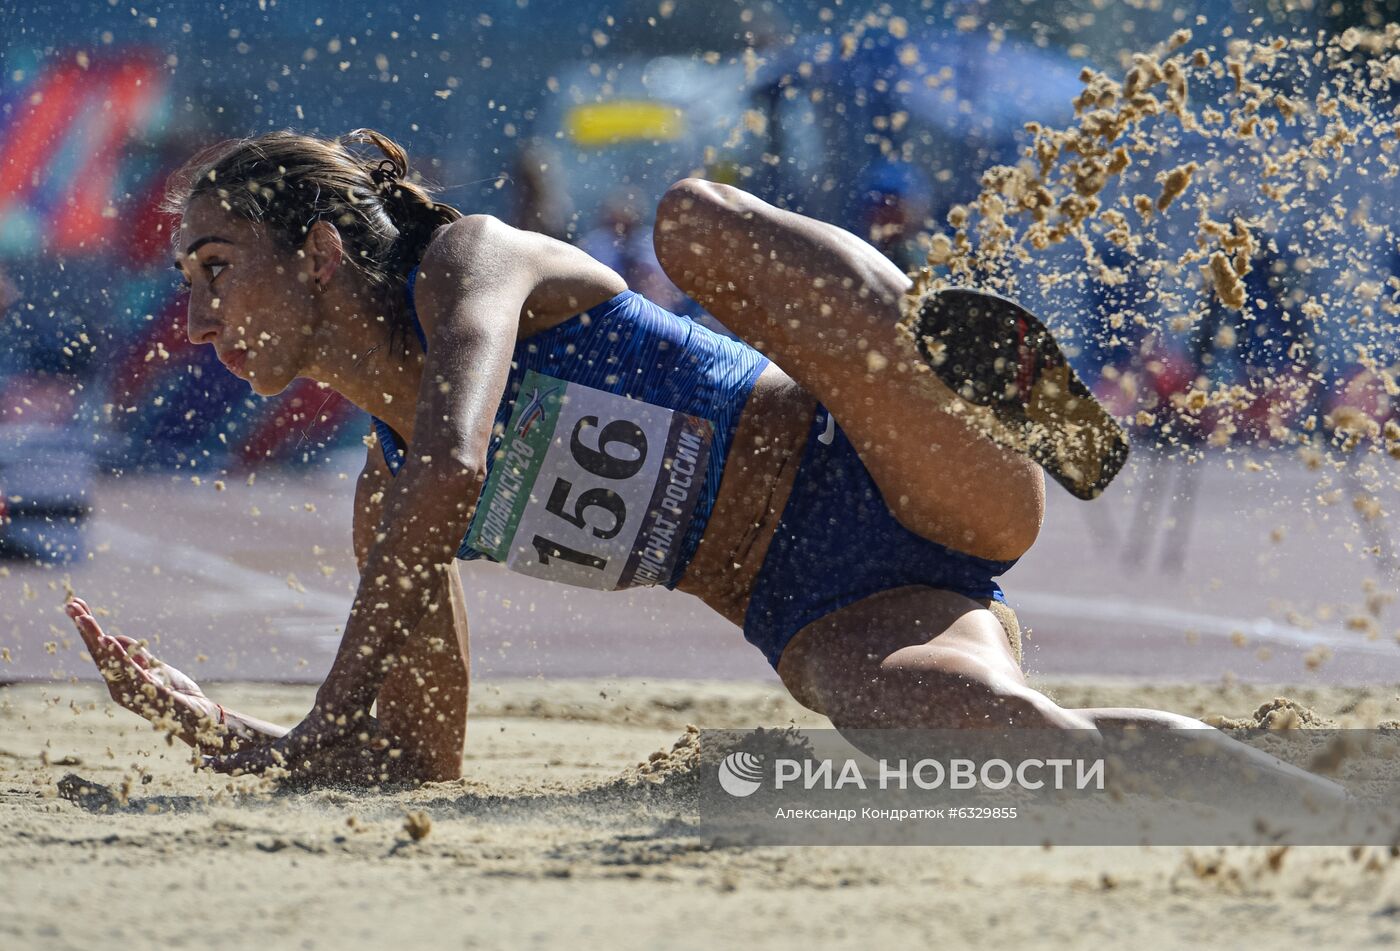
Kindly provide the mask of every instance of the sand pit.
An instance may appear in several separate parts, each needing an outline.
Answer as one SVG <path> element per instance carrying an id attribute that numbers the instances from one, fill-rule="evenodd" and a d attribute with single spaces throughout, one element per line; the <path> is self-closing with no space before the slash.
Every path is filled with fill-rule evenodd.
<path id="1" fill-rule="evenodd" d="M 89 684 L 0 688 L 0 867 L 5 868 L 0 945 L 21 949 L 135 945 L 369 948 L 388 940 L 409 947 L 496 947 L 557 943 L 615 948 L 709 947 L 722 938 L 779 947 L 863 945 L 874 928 L 888 942 L 1079 948 L 1096 944 L 1195 947 L 1232 935 L 1232 947 L 1312 940 L 1334 948 L 1400 939 L 1400 863 L 1384 849 L 988 848 L 735 848 L 705 840 L 673 816 L 694 756 L 689 726 L 822 725 L 768 685 L 657 680 L 481 681 L 475 688 L 465 780 L 382 794 L 334 790 L 260 796 L 232 795 L 228 780 L 190 772 L 182 747 L 171 747 Z M 1368 727 L 1395 716 L 1397 688 L 1142 686 L 1048 683 L 1044 687 L 1065 704 L 1145 703 L 1192 713 L 1258 721 L 1290 696 L 1309 722 Z M 310 687 L 220 686 L 232 704 L 286 723 L 298 717 L 312 698 Z"/>

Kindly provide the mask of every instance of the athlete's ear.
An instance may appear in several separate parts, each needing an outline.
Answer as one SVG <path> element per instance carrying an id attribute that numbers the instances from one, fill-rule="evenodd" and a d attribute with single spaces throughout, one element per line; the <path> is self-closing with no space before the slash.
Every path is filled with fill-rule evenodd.
<path id="1" fill-rule="evenodd" d="M 302 250 L 303 256 L 303 271 L 316 290 L 322 290 L 329 285 L 340 265 L 343 254 L 343 244 L 338 229 L 331 223 L 321 220 L 312 225 Z"/>

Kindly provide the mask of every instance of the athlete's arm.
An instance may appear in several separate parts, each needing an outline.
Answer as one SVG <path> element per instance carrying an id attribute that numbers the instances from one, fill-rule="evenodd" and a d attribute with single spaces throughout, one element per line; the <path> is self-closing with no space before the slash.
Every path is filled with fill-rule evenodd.
<path id="1" fill-rule="evenodd" d="M 472 216 L 450 225 L 435 239 L 421 263 L 414 291 L 417 310 L 428 344 L 405 466 L 382 487 L 383 515 L 365 557 L 359 594 L 334 666 L 322 690 L 327 705 L 343 714 L 345 707 L 367 708 L 383 679 L 387 658 L 398 651 L 427 608 L 438 588 L 437 573 L 455 569 L 454 560 L 484 479 L 488 446 L 499 400 L 507 382 L 521 311 L 547 271 L 517 231 L 487 216 Z"/>
<path id="2" fill-rule="evenodd" d="M 485 475 L 487 451 L 498 404 L 507 381 L 519 323 L 532 294 L 555 272 L 535 238 L 486 216 L 471 216 L 442 229 L 424 257 L 415 289 L 417 312 L 428 342 L 409 449 L 403 469 L 383 488 L 381 524 L 366 554 L 356 597 L 336 658 L 308 719 L 270 748 L 224 759 L 223 768 L 261 769 L 286 760 L 293 769 L 301 766 L 309 752 L 340 737 L 363 730 L 369 709 L 395 659 L 442 590 L 440 574 L 455 570 L 455 555 L 475 507 Z"/>
<path id="3" fill-rule="evenodd" d="M 382 734 L 404 744 L 423 779 L 446 780 L 460 778 L 466 725 L 466 700 L 469 687 L 469 638 L 464 594 L 457 570 L 447 570 L 439 574 L 433 604 L 410 634 L 406 647 L 405 670 L 386 680 L 377 700 L 378 726 Z M 382 526 L 383 497 L 393 478 L 384 460 L 381 446 L 371 438 L 366 461 L 355 487 L 353 537 L 357 567 L 362 574 Z"/>

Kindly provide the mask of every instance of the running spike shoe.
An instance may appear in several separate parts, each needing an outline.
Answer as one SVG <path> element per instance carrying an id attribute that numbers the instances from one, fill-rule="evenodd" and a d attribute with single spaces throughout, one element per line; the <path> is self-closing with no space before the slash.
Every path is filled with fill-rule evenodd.
<path id="1" fill-rule="evenodd" d="M 990 293 L 963 288 L 951 288 L 930 294 L 907 326 L 928 366 L 965 404 L 973 424 L 999 445 L 1032 458 L 1073 495 L 1084 500 L 1096 498 L 1123 467 L 1130 451 L 1125 431 L 1099 403 L 1069 365 L 1049 331 L 1036 317 L 1014 302 Z"/>

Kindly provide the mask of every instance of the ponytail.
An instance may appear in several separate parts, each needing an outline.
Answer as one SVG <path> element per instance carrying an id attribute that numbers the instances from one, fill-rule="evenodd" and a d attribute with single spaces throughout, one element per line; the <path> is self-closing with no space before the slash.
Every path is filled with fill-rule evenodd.
<path id="1" fill-rule="evenodd" d="M 405 275 L 420 262 L 437 228 L 461 218 L 463 213 L 452 206 L 434 201 L 428 188 L 409 179 L 409 165 L 406 153 L 400 145 L 377 131 L 370 129 L 356 129 L 341 138 L 341 142 L 368 143 L 374 145 L 385 156 L 378 161 L 370 160 L 362 164 L 377 191 L 378 198 L 399 233 L 393 249 L 394 270 Z"/>

